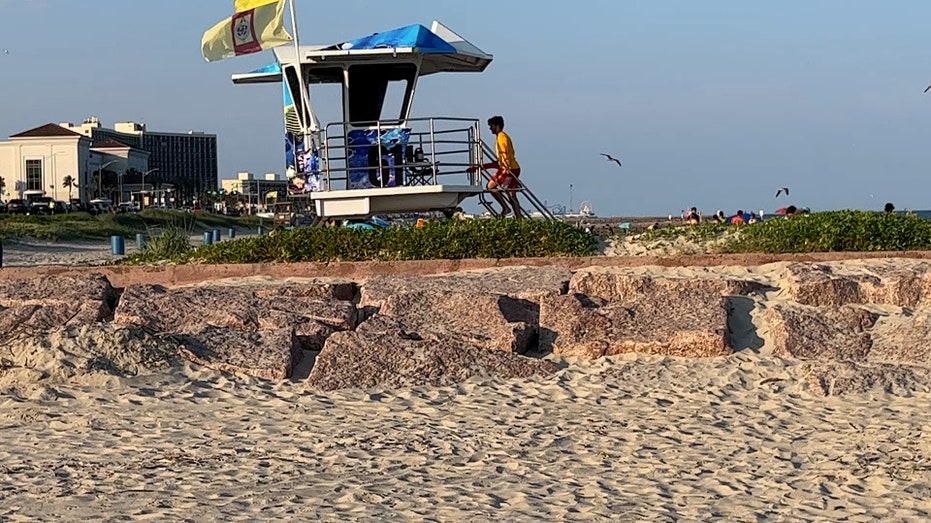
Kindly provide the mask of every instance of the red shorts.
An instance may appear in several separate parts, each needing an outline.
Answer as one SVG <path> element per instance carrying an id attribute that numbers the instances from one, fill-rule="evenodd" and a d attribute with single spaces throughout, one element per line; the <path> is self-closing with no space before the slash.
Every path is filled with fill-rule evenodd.
<path id="1" fill-rule="evenodd" d="M 514 189 L 518 188 L 519 184 L 517 179 L 520 175 L 521 169 L 511 169 L 507 171 L 499 168 L 497 172 L 493 175 L 492 180 L 494 180 L 498 186 L 504 189 Z"/>

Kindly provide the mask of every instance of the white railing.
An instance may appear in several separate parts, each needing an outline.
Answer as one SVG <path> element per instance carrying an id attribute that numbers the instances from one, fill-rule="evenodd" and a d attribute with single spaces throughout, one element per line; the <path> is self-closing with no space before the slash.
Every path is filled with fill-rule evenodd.
<path id="1" fill-rule="evenodd" d="M 322 159 L 323 190 L 333 190 L 448 184 L 478 186 L 483 183 L 480 175 L 467 172 L 468 167 L 480 163 L 482 152 L 479 121 L 475 119 L 444 117 L 427 117 L 402 120 L 382 120 L 374 122 L 337 122 L 329 124 L 324 128 Z"/>

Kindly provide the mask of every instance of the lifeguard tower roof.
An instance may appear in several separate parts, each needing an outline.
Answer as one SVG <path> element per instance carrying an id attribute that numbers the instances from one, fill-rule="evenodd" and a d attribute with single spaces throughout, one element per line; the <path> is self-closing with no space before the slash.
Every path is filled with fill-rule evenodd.
<path id="1" fill-rule="evenodd" d="M 430 29 L 418 24 L 391 30 L 335 44 L 325 45 L 301 45 L 299 51 L 302 70 L 320 66 L 381 60 L 387 57 L 418 57 L 420 61 L 419 77 L 441 72 L 483 72 L 493 60 L 493 56 L 484 52 L 436 20 Z M 277 62 L 250 72 L 232 75 L 234 84 L 275 83 L 282 81 L 282 64 L 290 65 L 295 63 L 295 49 L 289 45 L 273 49 Z M 315 77 L 311 72 L 309 83 L 329 83 L 342 81 L 328 76 Z"/>

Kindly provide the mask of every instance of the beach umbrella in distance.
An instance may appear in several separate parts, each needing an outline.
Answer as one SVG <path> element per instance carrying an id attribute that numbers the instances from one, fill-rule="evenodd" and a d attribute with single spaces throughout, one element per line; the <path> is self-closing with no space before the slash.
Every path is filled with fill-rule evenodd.
<path id="1" fill-rule="evenodd" d="M 606 157 L 607 161 L 611 162 L 615 162 L 620 168 L 622 165 L 621 161 L 615 158 L 608 154 L 604 153 L 600 153 L 602 156 Z"/>

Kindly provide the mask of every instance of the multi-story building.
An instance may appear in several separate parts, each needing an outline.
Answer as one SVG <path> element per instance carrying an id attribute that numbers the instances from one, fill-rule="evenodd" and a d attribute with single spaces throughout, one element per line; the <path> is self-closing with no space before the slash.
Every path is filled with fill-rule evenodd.
<path id="1" fill-rule="evenodd" d="M 243 205 L 264 211 L 268 206 L 269 201 L 274 201 L 288 197 L 288 182 L 279 178 L 277 173 L 266 173 L 263 179 L 257 178 L 250 172 L 239 172 L 236 179 L 221 179 L 221 188 L 228 194 L 235 194 Z"/>
<path id="2" fill-rule="evenodd" d="M 60 123 L 62 127 L 88 137 L 96 141 L 115 141 L 148 153 L 148 169 L 153 172 L 147 184 L 160 185 L 165 184 L 173 186 L 182 200 L 188 200 L 204 191 L 217 189 L 218 180 L 217 142 L 216 135 L 193 131 L 182 133 L 147 131 L 145 124 L 133 122 L 117 122 L 112 129 L 103 128 L 96 117 L 91 117 L 84 120 L 82 124 Z"/>
<path id="3" fill-rule="evenodd" d="M 146 172 L 149 153 L 111 141 L 96 142 L 85 136 L 52 123 L 48 124 L 12 135 L 8 141 L 0 143 L 0 187 L 4 199 L 21 198 L 26 194 L 50 196 L 57 200 L 78 199 L 86 202 L 94 198 L 112 195 L 120 200 L 124 199 L 114 193 L 121 189 L 122 173 L 131 172 Z M 113 178 L 119 180 L 116 184 L 104 183 Z"/>

